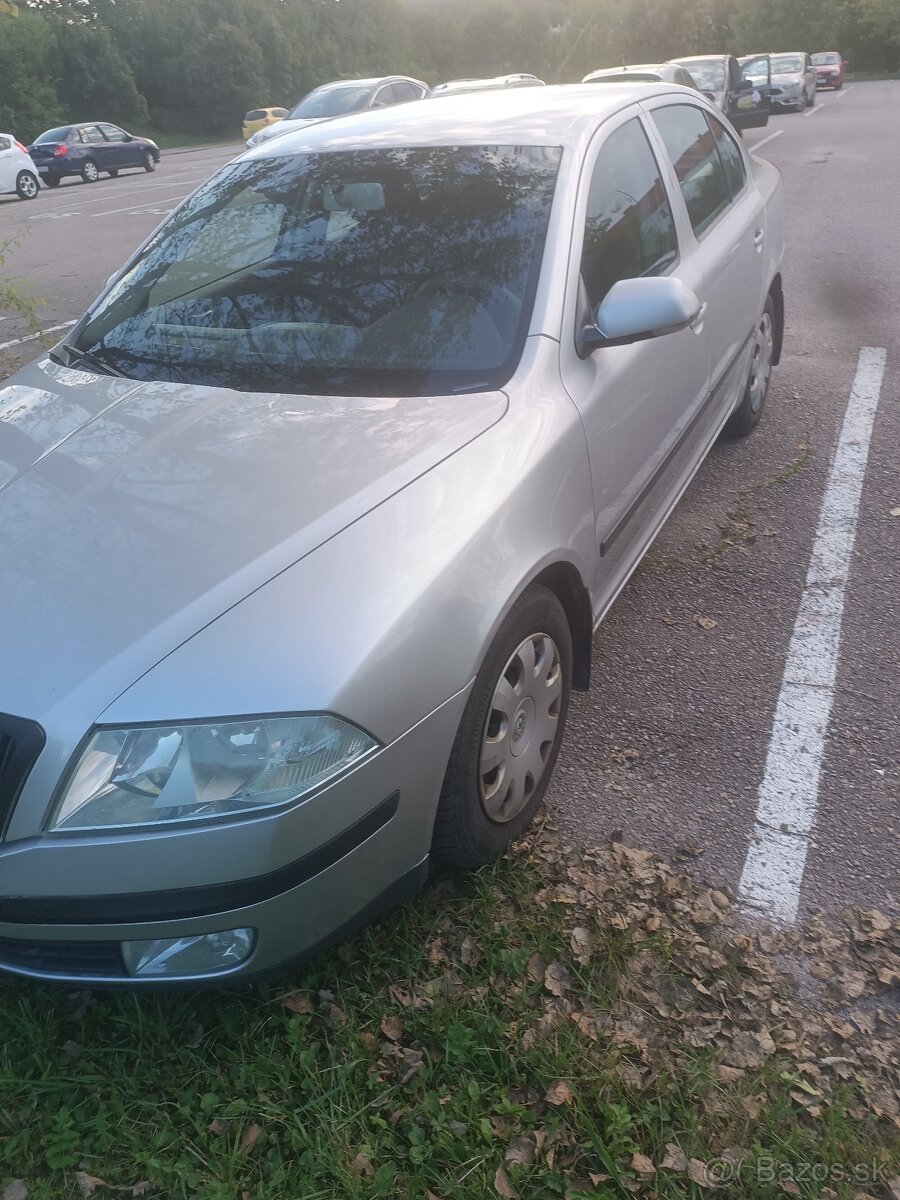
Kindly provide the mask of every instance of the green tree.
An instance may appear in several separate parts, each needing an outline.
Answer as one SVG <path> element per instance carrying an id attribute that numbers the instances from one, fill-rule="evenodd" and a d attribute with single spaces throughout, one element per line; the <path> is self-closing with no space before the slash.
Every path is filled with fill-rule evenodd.
<path id="1" fill-rule="evenodd" d="M 57 22 L 54 30 L 55 58 L 59 74 L 58 99 L 67 120 L 107 119 L 123 125 L 148 123 L 147 102 L 137 89 L 131 67 L 105 27 L 96 22 L 73 24 Z"/>
<path id="2" fill-rule="evenodd" d="M 47 23 L 37 14 L 22 12 L 16 16 L 0 13 L 0 129 L 12 133 L 23 141 L 31 141 L 44 129 L 58 122 L 62 118 L 57 99 L 52 61 L 52 40 Z"/>

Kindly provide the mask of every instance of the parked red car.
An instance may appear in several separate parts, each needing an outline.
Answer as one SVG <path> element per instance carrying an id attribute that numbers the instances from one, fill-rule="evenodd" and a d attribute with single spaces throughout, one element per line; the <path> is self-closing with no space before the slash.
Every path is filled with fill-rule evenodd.
<path id="1" fill-rule="evenodd" d="M 844 82 L 847 63 L 838 52 L 831 51 L 812 54 L 812 62 L 816 69 L 817 83 L 817 88 L 830 87 L 840 91 Z"/>

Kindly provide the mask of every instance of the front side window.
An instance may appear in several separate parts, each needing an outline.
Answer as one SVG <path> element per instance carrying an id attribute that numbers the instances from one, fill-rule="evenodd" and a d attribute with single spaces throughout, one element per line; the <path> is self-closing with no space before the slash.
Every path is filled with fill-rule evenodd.
<path id="1" fill-rule="evenodd" d="M 418 88 L 406 81 L 398 81 L 393 84 L 393 92 L 395 101 L 399 103 L 413 101 L 420 98 L 421 92 Z"/>
<path id="2" fill-rule="evenodd" d="M 694 232 L 699 237 L 729 204 L 731 197 L 725 173 L 716 148 L 716 143 L 703 111 L 691 105 L 681 104 L 654 109 L 653 117 L 674 167 Z"/>
<path id="3" fill-rule="evenodd" d="M 103 143 L 107 140 L 99 127 L 93 126 L 83 128 L 82 132 L 84 140 L 91 144 Z"/>
<path id="4" fill-rule="evenodd" d="M 736 142 L 732 135 L 728 132 L 722 122 L 711 114 L 707 113 L 706 118 L 711 129 L 725 174 L 732 200 L 741 192 L 746 181 L 746 172 L 743 158 Z"/>
<path id="5" fill-rule="evenodd" d="M 301 394 L 393 396 L 493 389 L 503 384 L 515 368 L 527 331 L 561 152 L 553 147 L 470 146 L 390 149 L 296 155 L 236 163 L 208 183 L 155 234 L 135 264 L 114 284 L 73 343 L 129 377 Z"/>
<path id="6" fill-rule="evenodd" d="M 126 135 L 124 131 L 118 127 L 109 124 L 105 124 L 100 127 L 102 132 L 110 142 L 124 142 Z"/>
<path id="7" fill-rule="evenodd" d="M 771 59 L 771 69 L 773 75 L 795 75 L 802 74 L 805 69 L 805 57 L 798 55 L 773 55 Z"/>
<path id="8" fill-rule="evenodd" d="M 599 152 L 589 191 L 581 269 L 592 310 L 600 303 L 613 284 L 623 279 L 662 274 L 677 258 L 677 241 L 672 213 L 653 153 L 639 120 L 634 118 L 611 134 Z"/>

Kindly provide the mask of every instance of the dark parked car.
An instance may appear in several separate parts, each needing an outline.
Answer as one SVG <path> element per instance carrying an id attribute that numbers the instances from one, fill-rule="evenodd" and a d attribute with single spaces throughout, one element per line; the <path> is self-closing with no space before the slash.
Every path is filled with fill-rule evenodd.
<path id="1" fill-rule="evenodd" d="M 41 134 L 28 149 L 44 183 L 51 187 L 57 186 L 65 175 L 79 175 L 87 183 L 95 183 L 103 172 L 114 178 L 122 169 L 141 168 L 148 172 L 153 172 L 160 160 L 160 149 L 152 140 L 130 134 L 116 125 L 104 122 L 86 122 L 53 128 Z"/>
<path id="2" fill-rule="evenodd" d="M 768 55 L 759 55 L 739 62 L 733 55 L 695 56 L 670 60 L 690 71 L 695 83 L 729 119 L 739 133 L 746 129 L 763 127 L 768 123 L 771 107 L 768 97 L 768 87 L 760 87 L 751 77 L 755 72 L 763 72 L 768 80 Z"/>

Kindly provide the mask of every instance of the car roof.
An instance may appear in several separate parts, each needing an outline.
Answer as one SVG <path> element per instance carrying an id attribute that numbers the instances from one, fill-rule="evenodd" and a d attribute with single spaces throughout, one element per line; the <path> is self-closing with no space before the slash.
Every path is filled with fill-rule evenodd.
<path id="1" fill-rule="evenodd" d="M 344 86 L 373 87 L 396 81 L 406 81 L 417 83 L 423 82 L 412 77 L 401 75 L 388 75 L 388 76 L 365 78 L 351 78 L 328 81 L 315 87 L 310 91 L 316 91 L 326 88 L 336 88 Z"/>
<path id="2" fill-rule="evenodd" d="M 674 58 L 669 60 L 670 62 L 682 65 L 692 62 L 715 61 L 722 61 L 734 57 L 728 54 L 706 54 L 704 55 L 698 55 Z"/>
<path id="3" fill-rule="evenodd" d="M 672 64 L 664 63 L 657 63 L 655 64 L 626 64 L 616 67 L 600 69 L 589 73 L 595 77 L 622 73 L 643 72 L 656 72 Z"/>
<path id="4" fill-rule="evenodd" d="M 336 118 L 282 134 L 246 152 L 248 158 L 274 157 L 296 151 L 334 151 L 370 147 L 461 145 L 500 145 L 575 146 L 584 132 L 623 108 L 658 94 L 683 96 L 689 89 L 670 83 L 615 82 L 602 89 L 590 84 L 504 89 L 443 96 L 439 106 L 428 99 Z M 701 93 L 691 92 L 696 102 Z"/>

